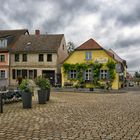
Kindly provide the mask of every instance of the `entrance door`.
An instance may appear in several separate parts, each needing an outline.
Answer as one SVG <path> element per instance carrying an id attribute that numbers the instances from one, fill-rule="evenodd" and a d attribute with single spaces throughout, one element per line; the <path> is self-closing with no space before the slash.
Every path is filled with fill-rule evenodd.
<path id="1" fill-rule="evenodd" d="M 53 70 L 42 70 L 42 74 L 44 77 L 49 79 L 52 86 L 56 85 L 55 84 L 55 71 Z"/>

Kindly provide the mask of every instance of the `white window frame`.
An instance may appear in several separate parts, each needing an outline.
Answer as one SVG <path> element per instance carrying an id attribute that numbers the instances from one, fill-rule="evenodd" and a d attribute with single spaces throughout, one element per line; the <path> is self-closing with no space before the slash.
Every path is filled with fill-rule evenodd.
<path id="1" fill-rule="evenodd" d="M 3 48 L 7 47 L 7 39 L 0 39 L 0 48 Z"/>
<path id="2" fill-rule="evenodd" d="M 108 74 L 108 70 L 105 69 L 103 70 L 104 69 L 100 70 L 100 79 L 107 79 Z"/>
<path id="3" fill-rule="evenodd" d="M 75 70 L 70 70 L 70 78 L 73 79 L 77 78 L 77 71 Z"/>
<path id="4" fill-rule="evenodd" d="M 92 70 L 91 69 L 87 69 L 86 71 L 85 69 L 85 80 L 91 80 L 92 74 Z"/>
<path id="5" fill-rule="evenodd" d="M 5 55 L 4 54 L 0 54 L 0 62 L 5 62 Z M 2 57 L 3 55 L 4 59 L 3 61 Z"/>
<path id="6" fill-rule="evenodd" d="M 1 79 L 5 79 L 6 77 L 6 71 L 4 70 L 0 70 L 0 77 Z"/>
<path id="7" fill-rule="evenodd" d="M 86 52 L 85 57 L 86 60 L 92 60 L 92 52 Z"/>

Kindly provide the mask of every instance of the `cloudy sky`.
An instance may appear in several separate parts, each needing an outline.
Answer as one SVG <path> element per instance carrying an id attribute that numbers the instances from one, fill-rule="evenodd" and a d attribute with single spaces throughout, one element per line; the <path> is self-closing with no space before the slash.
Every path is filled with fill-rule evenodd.
<path id="1" fill-rule="evenodd" d="M 140 70 L 140 0 L 79 0 L 4 0 L 0 0 L 0 29 L 16 29 L 25 28 L 29 29 L 29 33 L 34 33 L 34 29 L 40 29 L 42 33 L 64 33 L 67 41 L 71 41 L 77 46 L 78 46 L 90 38 L 94 39 L 102 46 L 107 49 L 111 48 L 119 54 L 122 58 L 127 60 L 128 66 L 129 71 Z"/>

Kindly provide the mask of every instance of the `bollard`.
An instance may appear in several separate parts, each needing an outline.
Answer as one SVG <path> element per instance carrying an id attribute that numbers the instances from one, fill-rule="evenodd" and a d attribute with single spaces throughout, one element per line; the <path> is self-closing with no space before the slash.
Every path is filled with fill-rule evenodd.
<path id="1" fill-rule="evenodd" d="M 0 113 L 3 113 L 3 103 L 2 98 L 2 94 L 0 94 Z"/>

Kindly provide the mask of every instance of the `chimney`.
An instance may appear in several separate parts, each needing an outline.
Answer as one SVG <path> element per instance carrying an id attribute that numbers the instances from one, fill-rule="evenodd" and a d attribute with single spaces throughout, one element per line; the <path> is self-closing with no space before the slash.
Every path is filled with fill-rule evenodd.
<path id="1" fill-rule="evenodd" d="M 40 30 L 35 30 L 35 34 L 37 37 L 40 36 Z"/>

